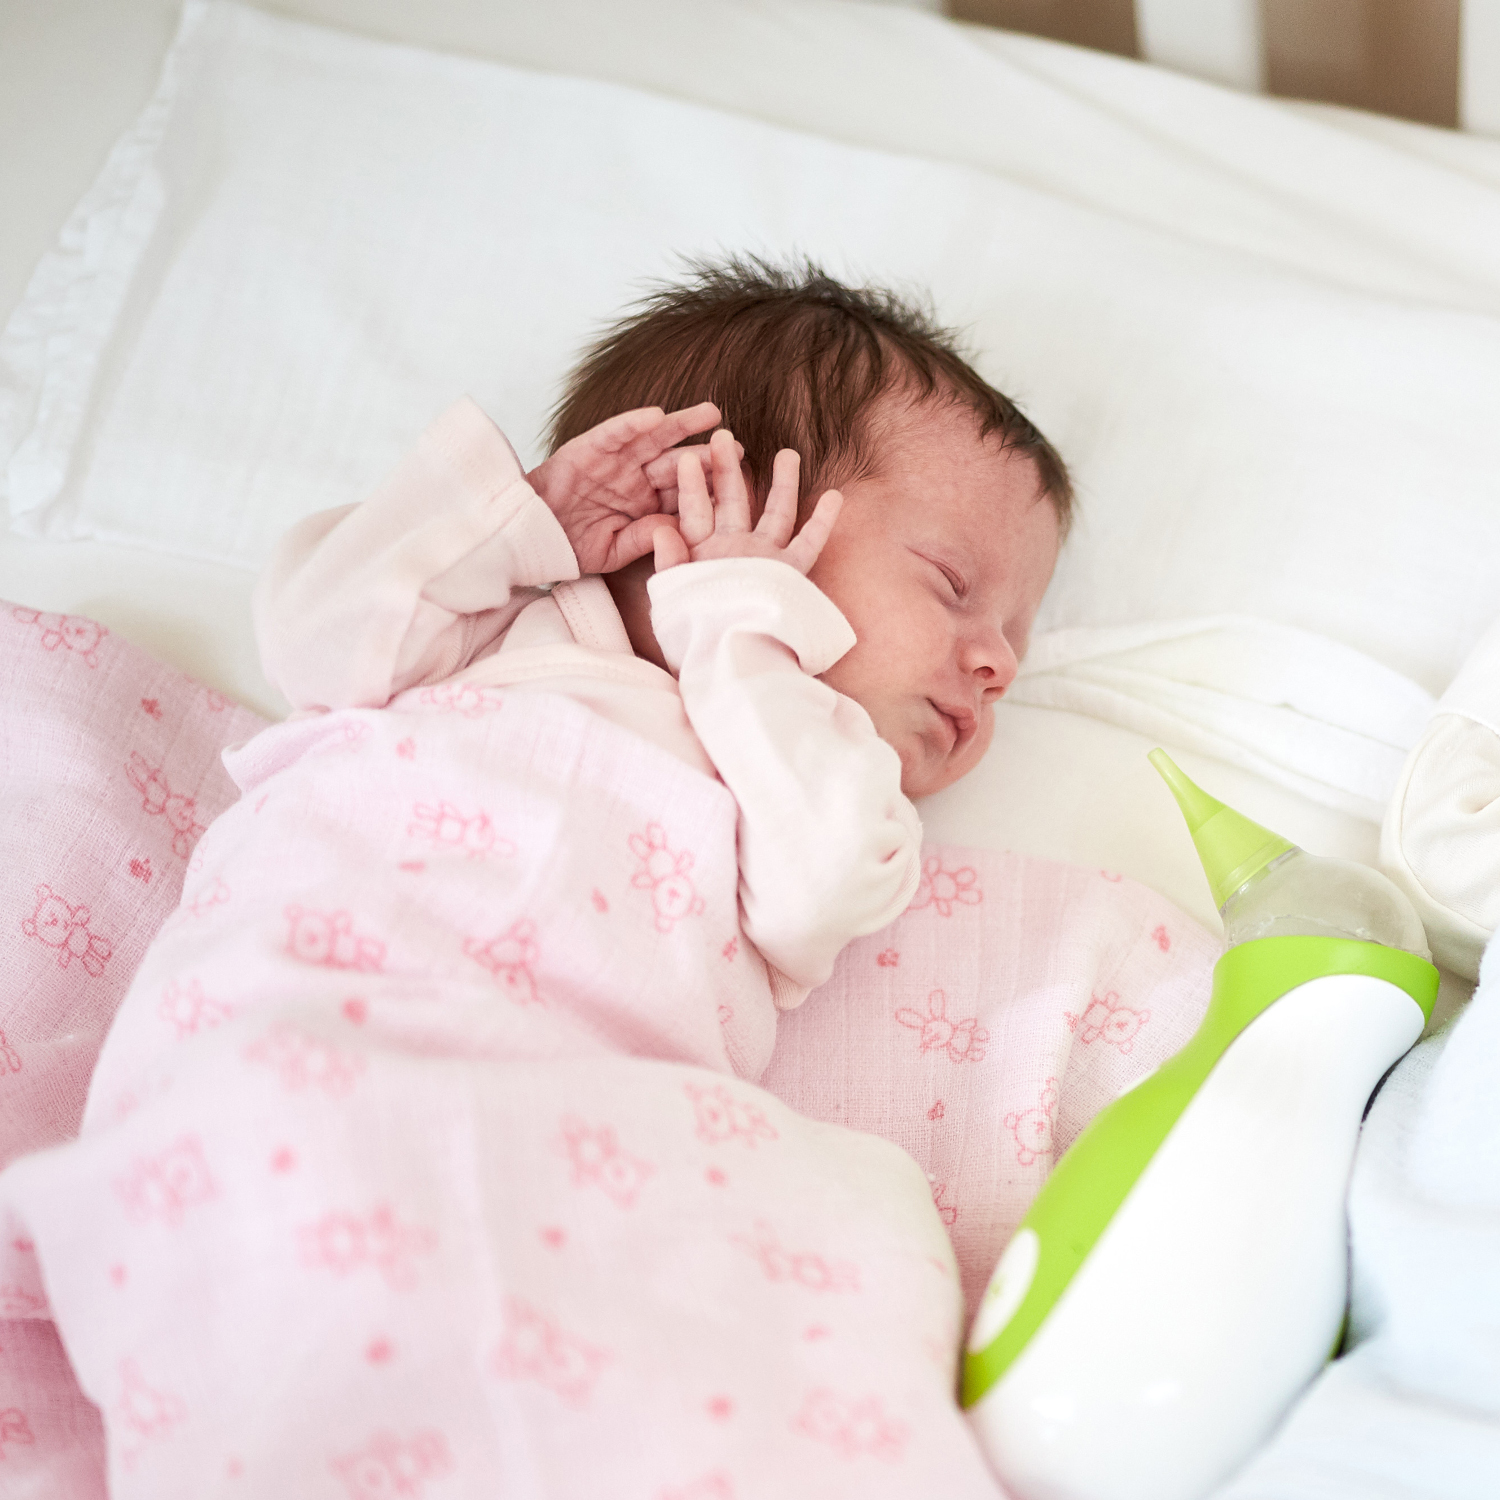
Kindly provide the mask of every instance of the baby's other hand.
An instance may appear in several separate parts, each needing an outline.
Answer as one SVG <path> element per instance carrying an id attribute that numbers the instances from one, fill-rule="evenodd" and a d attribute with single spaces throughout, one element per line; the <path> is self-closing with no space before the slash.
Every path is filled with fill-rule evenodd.
<path id="1" fill-rule="evenodd" d="M 655 567 L 658 572 L 685 562 L 737 557 L 764 557 L 786 562 L 806 577 L 825 545 L 842 506 L 842 494 L 835 489 L 823 493 L 810 516 L 795 537 L 800 456 L 788 448 L 776 454 L 771 486 L 760 522 L 751 530 L 749 500 L 740 464 L 741 449 L 727 430 L 719 429 L 710 440 L 712 495 L 702 465 L 683 453 L 678 460 L 678 529 L 662 528 L 655 533 Z"/>
<path id="2" fill-rule="evenodd" d="M 613 572 L 653 550 L 653 535 L 664 530 L 676 537 L 679 475 L 684 463 L 695 469 L 700 486 L 711 460 L 707 448 L 697 444 L 679 454 L 670 451 L 686 439 L 712 428 L 721 415 L 714 403 L 706 402 L 668 415 L 656 406 L 615 416 L 566 443 L 527 476 L 528 481 L 561 523 L 583 574 Z"/>

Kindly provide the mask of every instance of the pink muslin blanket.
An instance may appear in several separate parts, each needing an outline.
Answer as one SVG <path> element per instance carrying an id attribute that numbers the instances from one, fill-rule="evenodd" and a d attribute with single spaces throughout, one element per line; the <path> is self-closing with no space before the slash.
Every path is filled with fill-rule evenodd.
<path id="1" fill-rule="evenodd" d="M 442 687 L 406 693 L 387 711 L 343 711 L 270 729 L 228 759 L 244 796 L 205 832 L 150 812 L 174 858 L 191 857 L 181 903 L 140 965 L 101 1056 L 78 1140 L 19 1160 L 0 1179 L 0 1290 L 38 1372 L 62 1378 L 35 1332 L 54 1319 L 83 1392 L 102 1410 L 114 1496 L 641 1496 L 645 1500 L 857 1495 L 997 1495 L 952 1398 L 965 1307 L 1058 1151 L 1101 1103 L 1184 1041 L 1202 1009 L 1213 945 L 1167 903 L 1126 881 L 1012 856 L 929 849 L 920 894 L 894 927 L 848 947 L 831 982 L 778 1024 L 761 962 L 738 936 L 733 803 L 722 786 L 566 698 Z M 36 913 L 54 851 L 39 850 L 6 884 L 8 937 L 20 958 L 95 982 L 107 971 Z M 0 1391 L 0 1451 L 24 1458 L 46 1415 Z M 18 635 L 10 644 L 50 670 L 91 673 L 118 643 L 101 639 L 95 663 Z M 109 794 L 141 799 L 124 746 Z"/>

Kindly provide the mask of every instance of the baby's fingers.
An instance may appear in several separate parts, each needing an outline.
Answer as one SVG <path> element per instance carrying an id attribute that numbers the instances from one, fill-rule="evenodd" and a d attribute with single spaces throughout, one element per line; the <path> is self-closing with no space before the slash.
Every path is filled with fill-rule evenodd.
<path id="1" fill-rule="evenodd" d="M 812 514 L 786 549 L 785 560 L 805 575 L 809 572 L 824 548 L 841 511 L 844 498 L 839 490 L 828 490 L 820 497 Z"/>
<path id="2" fill-rule="evenodd" d="M 659 573 L 689 561 L 690 557 L 687 545 L 678 532 L 667 526 L 658 527 L 654 535 L 654 570 Z"/>
<path id="3" fill-rule="evenodd" d="M 779 547 L 786 547 L 795 531 L 800 468 L 800 457 L 794 450 L 784 449 L 777 453 L 774 461 L 772 479 L 762 517 L 755 531 Z"/>
<path id="4" fill-rule="evenodd" d="M 624 412 L 610 418 L 572 440 L 571 445 L 587 446 L 594 453 L 602 455 L 615 455 L 650 434 L 658 433 L 667 420 L 660 407 L 647 407 Z"/>
<path id="5" fill-rule="evenodd" d="M 717 530 L 725 532 L 749 532 L 751 528 L 749 499 L 740 463 L 741 447 L 726 429 L 720 429 L 714 433 L 709 445 L 713 461 L 714 511 Z"/>
<path id="6" fill-rule="evenodd" d="M 709 494 L 702 461 L 692 447 L 680 451 L 677 460 L 677 498 L 681 539 L 690 547 L 695 547 L 713 533 L 715 528 L 714 506 Z"/>
<path id="7" fill-rule="evenodd" d="M 657 493 L 661 510 L 673 514 L 678 509 L 678 462 L 683 454 L 696 455 L 700 461 L 710 493 L 712 493 L 711 456 L 708 447 L 700 444 L 669 451 L 650 461 L 645 467 L 645 474 L 651 486 Z M 743 448 L 736 443 L 737 452 L 743 457 Z"/>
<path id="8" fill-rule="evenodd" d="M 714 403 L 705 401 L 694 406 L 667 414 L 660 414 L 660 408 L 650 409 L 658 413 L 657 420 L 642 427 L 631 441 L 629 458 L 643 466 L 692 437 L 714 428 L 720 420 L 719 410 Z"/>

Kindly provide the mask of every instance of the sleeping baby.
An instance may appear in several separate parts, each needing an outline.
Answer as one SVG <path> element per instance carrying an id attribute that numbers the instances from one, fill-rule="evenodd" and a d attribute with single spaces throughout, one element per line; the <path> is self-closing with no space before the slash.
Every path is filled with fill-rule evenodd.
<path id="1" fill-rule="evenodd" d="M 892 1144 L 802 1118 L 753 1086 L 769 1059 L 778 1016 L 827 979 L 844 945 L 895 920 L 918 890 L 920 827 L 911 801 L 961 778 L 982 756 L 1055 562 L 1071 504 L 1065 467 L 1033 425 L 965 363 L 948 336 L 889 294 L 847 289 L 818 271 L 732 262 L 660 292 L 589 352 L 559 406 L 551 456 L 530 473 L 474 402 L 450 408 L 370 499 L 302 521 L 283 541 L 258 593 L 255 614 L 266 670 L 300 712 L 225 757 L 243 797 L 198 843 L 181 906 L 146 955 L 100 1059 L 80 1140 L 10 1171 L 0 1207 L 27 1236 L 82 1386 L 105 1412 L 113 1496 L 738 1497 L 997 1493 L 952 1401 L 961 1308 L 952 1252 L 920 1169 Z"/>

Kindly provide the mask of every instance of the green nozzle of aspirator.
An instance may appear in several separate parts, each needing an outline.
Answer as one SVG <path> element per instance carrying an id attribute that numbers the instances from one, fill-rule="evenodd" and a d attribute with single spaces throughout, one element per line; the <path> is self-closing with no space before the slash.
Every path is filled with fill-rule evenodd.
<path id="1" fill-rule="evenodd" d="M 1296 847 L 1291 842 L 1247 818 L 1205 793 L 1181 771 L 1162 748 L 1156 748 L 1147 756 L 1170 788 L 1185 818 L 1210 886 L 1215 907 L 1222 909 L 1229 897 L 1273 860 Z"/>

